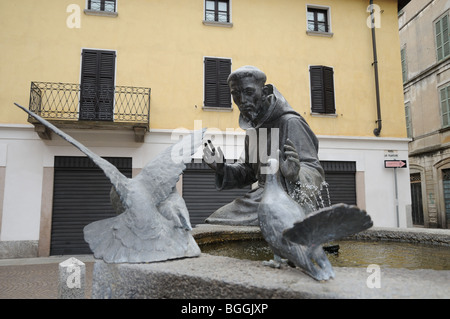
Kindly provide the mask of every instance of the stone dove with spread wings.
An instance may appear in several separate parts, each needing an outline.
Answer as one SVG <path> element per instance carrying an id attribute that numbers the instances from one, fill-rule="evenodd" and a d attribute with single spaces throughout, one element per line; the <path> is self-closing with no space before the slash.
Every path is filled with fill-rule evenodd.
<path id="1" fill-rule="evenodd" d="M 293 264 L 312 277 L 317 280 L 329 280 L 335 276 L 333 269 L 323 249 L 322 244 L 351 235 L 371 227 L 372 221 L 369 215 L 355 206 L 343 204 L 337 204 L 311 213 L 307 215 L 301 205 L 291 198 L 282 187 L 278 175 L 278 161 L 274 159 L 269 159 L 269 173 L 266 179 L 263 196 L 258 208 L 258 217 L 262 234 L 275 256 L 274 260 L 267 264 L 278 268 L 282 259 L 287 259 L 289 264 Z"/>
<path id="2" fill-rule="evenodd" d="M 128 263 L 151 262 L 187 257 L 200 256 L 200 249 L 190 233 L 191 228 L 188 211 L 184 201 L 175 188 L 176 183 L 186 167 L 184 161 L 192 156 L 201 144 L 205 129 L 184 137 L 177 143 L 170 146 L 145 165 L 139 174 L 133 178 L 127 178 L 113 165 L 44 119 L 19 104 L 14 104 L 20 108 L 84 153 L 102 170 L 112 183 L 111 202 L 119 216 L 93 222 L 84 228 L 84 236 L 96 258 L 102 259 L 108 263 Z"/>

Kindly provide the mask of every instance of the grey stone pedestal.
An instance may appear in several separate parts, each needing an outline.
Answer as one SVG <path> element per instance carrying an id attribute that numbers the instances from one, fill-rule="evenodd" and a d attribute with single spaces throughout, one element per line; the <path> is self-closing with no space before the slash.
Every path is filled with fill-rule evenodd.
<path id="1" fill-rule="evenodd" d="M 59 274 L 58 297 L 60 299 L 85 299 L 85 289 L 86 283 L 85 277 L 86 271 L 85 264 L 81 261 L 73 257 L 72 257 L 59 264 Z"/>
<path id="2" fill-rule="evenodd" d="M 391 268 L 381 269 L 377 275 L 373 269 L 335 267 L 336 278 L 327 282 L 319 282 L 302 273 L 300 270 L 291 268 L 274 269 L 264 266 L 259 261 L 239 260 L 233 258 L 203 254 L 199 257 L 146 264 L 107 264 L 102 261 L 96 261 L 94 268 L 92 298 L 217 298 L 232 298 L 247 299 L 262 298 L 266 299 L 275 298 L 447 298 L 450 294 L 450 271 L 393 269 Z"/>

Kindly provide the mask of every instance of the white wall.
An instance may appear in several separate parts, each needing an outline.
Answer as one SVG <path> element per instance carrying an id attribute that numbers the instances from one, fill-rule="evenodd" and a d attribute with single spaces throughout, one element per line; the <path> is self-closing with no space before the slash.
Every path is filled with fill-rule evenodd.
<path id="1" fill-rule="evenodd" d="M 83 154 L 74 147 L 54 134 L 52 140 L 46 141 L 40 139 L 31 125 L 2 125 L 0 129 L 0 159 L 6 167 L 4 192 L 3 211 L 1 219 L 0 241 L 23 240 L 39 240 L 43 175 L 43 167 L 54 167 L 54 156 L 82 156 Z M 367 212 L 371 215 L 375 226 L 396 227 L 397 223 L 395 204 L 394 170 L 384 168 L 384 155 L 386 150 L 397 150 L 400 159 L 407 159 L 408 139 L 359 138 L 319 136 L 320 145 L 319 160 L 356 161 L 357 172 L 363 172 L 364 178 L 363 188 Z M 133 169 L 142 168 L 150 159 L 174 142 L 178 135 L 172 135 L 172 131 L 166 130 L 153 131 L 146 136 L 145 143 L 135 143 L 133 131 L 65 130 L 100 156 L 133 157 Z M 238 158 L 243 150 L 244 132 L 236 131 L 226 137 L 225 132 L 220 139 L 220 132 L 207 131 L 206 140 L 215 136 L 216 145 L 224 148 L 226 158 Z M 407 207 L 411 205 L 409 179 L 409 169 L 398 169 L 398 184 L 400 227 L 407 227 Z M 201 147 L 194 157 L 200 159 L 202 154 Z"/>
<path id="2" fill-rule="evenodd" d="M 394 169 L 384 167 L 384 163 L 386 151 L 391 150 L 397 151 L 398 159 L 404 160 L 408 160 L 408 139 L 386 138 L 370 138 L 348 137 L 319 136 L 320 145 L 319 148 L 319 160 L 356 161 L 356 171 L 364 173 L 364 186 L 366 210 L 372 218 L 374 222 L 374 226 L 381 227 L 397 227 L 397 215 L 396 211 Z M 410 189 L 409 168 L 397 168 L 397 177 L 398 201 L 400 227 L 408 227 L 407 223 L 411 200 Z"/>
<path id="3" fill-rule="evenodd" d="M 39 236 L 41 197 L 43 166 L 43 153 L 42 142 L 34 131 L 33 126 L 21 125 L 17 126 L 0 127 L 0 143 L 8 146 L 0 150 L 7 153 L 0 157 L 6 157 L 6 164 L 2 220 L 0 236 L 0 240 L 4 241 L 15 240 L 37 240 Z"/>

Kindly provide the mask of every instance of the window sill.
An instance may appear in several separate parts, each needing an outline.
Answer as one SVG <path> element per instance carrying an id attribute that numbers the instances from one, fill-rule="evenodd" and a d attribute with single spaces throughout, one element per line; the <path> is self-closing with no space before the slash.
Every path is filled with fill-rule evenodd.
<path id="1" fill-rule="evenodd" d="M 233 28 L 233 23 L 229 22 L 223 22 L 213 21 L 209 21 L 203 20 L 202 23 L 207 26 L 227 27 L 231 28 L 232 26 Z"/>
<path id="2" fill-rule="evenodd" d="M 330 114 L 324 113 L 319 113 L 311 112 L 310 115 L 314 117 L 318 117 L 331 118 L 337 118 L 338 116 L 338 114 L 334 113 Z"/>
<path id="3" fill-rule="evenodd" d="M 112 17 L 117 17 L 118 15 L 118 13 L 116 12 L 112 12 L 102 11 L 96 10 L 84 9 L 84 13 L 87 15 L 103 16 Z"/>
<path id="4" fill-rule="evenodd" d="M 331 37 L 333 37 L 333 33 L 331 32 L 312 31 L 306 31 L 307 35 L 314 36 Z"/>
<path id="5" fill-rule="evenodd" d="M 218 107 L 206 106 L 202 106 L 202 109 L 205 111 L 209 111 L 226 112 L 231 112 L 233 111 L 233 107 Z"/>

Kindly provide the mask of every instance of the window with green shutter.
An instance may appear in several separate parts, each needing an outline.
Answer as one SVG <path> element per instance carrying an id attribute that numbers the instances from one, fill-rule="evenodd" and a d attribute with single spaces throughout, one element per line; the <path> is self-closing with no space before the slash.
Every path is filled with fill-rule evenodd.
<path id="1" fill-rule="evenodd" d="M 447 14 L 444 16 L 435 23 L 436 49 L 437 47 L 437 57 L 438 61 L 442 60 L 450 55 L 450 46 L 449 35 L 448 20 L 448 16 Z"/>
<path id="2" fill-rule="evenodd" d="M 334 73 L 333 68 L 324 66 L 310 66 L 310 75 L 311 97 L 311 112 L 314 113 L 331 114 L 335 114 L 336 110 L 335 108 L 334 87 Z"/>
<path id="3" fill-rule="evenodd" d="M 442 127 L 449 127 L 450 125 L 450 100 L 449 102 L 450 96 L 450 85 L 440 89 L 440 97 L 441 111 L 442 123 Z"/>
<path id="4" fill-rule="evenodd" d="M 113 120 L 114 97 L 115 73 L 115 59 L 116 55 L 115 51 L 108 51 L 84 49 L 82 53 L 81 82 L 80 109 L 80 114 L 79 119 L 82 120 L 109 121 Z"/>
<path id="5" fill-rule="evenodd" d="M 410 107 L 410 103 L 408 102 L 406 103 L 405 104 L 405 115 L 406 125 L 407 133 L 407 137 L 411 138 L 412 136 L 411 114 Z"/>
<path id="6" fill-rule="evenodd" d="M 231 72 L 231 59 L 213 58 L 207 57 L 204 61 L 204 106 L 208 107 L 231 108 L 231 93 L 227 81 L 228 77 Z"/>
<path id="7" fill-rule="evenodd" d="M 402 48 L 401 51 L 401 58 L 402 76 L 403 82 L 404 84 L 407 80 L 407 69 L 406 52 L 406 48 Z"/>

